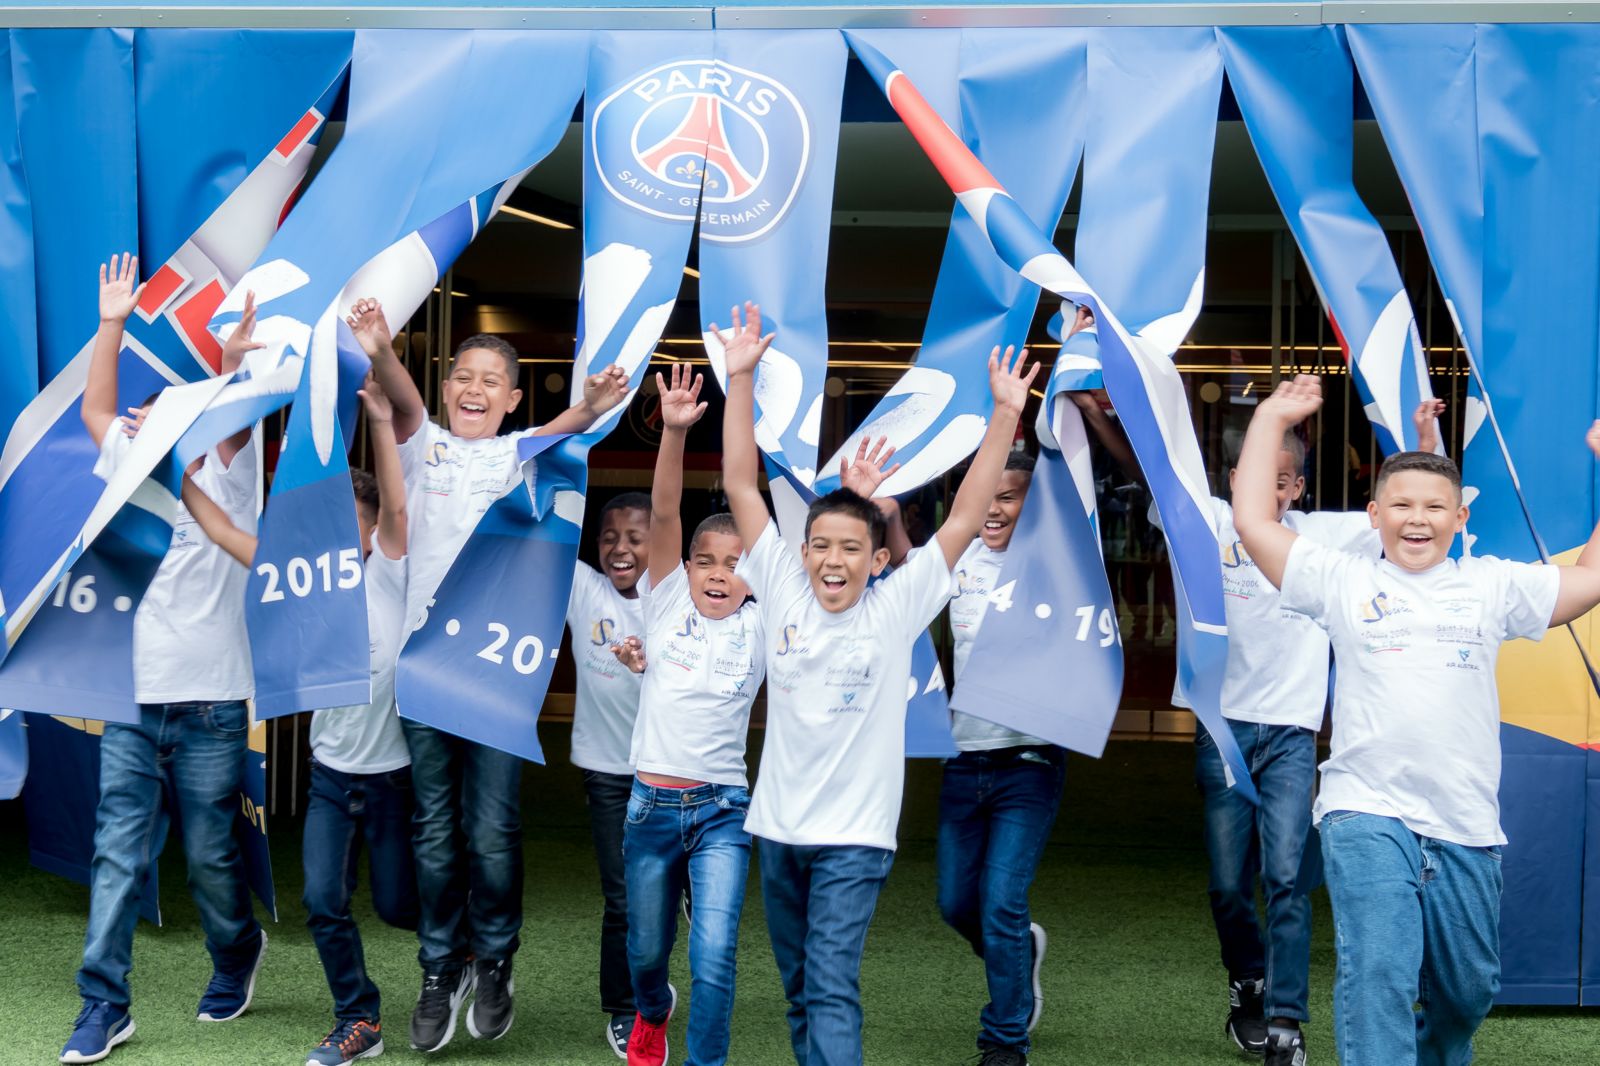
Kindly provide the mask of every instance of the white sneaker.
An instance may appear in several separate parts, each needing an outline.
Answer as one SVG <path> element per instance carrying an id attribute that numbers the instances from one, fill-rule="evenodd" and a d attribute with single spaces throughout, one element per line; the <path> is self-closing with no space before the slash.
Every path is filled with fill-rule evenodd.
<path id="1" fill-rule="evenodd" d="M 1030 1035 L 1039 1023 L 1042 1013 L 1044 1000 L 1041 982 L 1041 972 L 1047 946 L 1047 936 L 1045 931 L 1038 923 L 1030 923 L 1030 931 L 1033 948 L 1033 957 L 1031 973 L 1033 1000 L 1033 1006 L 1026 1030 Z"/>

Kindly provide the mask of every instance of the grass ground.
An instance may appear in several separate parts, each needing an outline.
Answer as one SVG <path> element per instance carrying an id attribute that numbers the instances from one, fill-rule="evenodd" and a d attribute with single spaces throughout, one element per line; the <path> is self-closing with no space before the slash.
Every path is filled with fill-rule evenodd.
<path id="1" fill-rule="evenodd" d="M 1113 743 L 1102 760 L 1071 759 L 1065 805 L 1033 893 L 1034 914 L 1052 936 L 1044 977 L 1047 1005 L 1032 1057 L 1036 1064 L 1221 1066 L 1242 1061 L 1220 1034 L 1226 994 L 1206 902 L 1198 800 L 1190 784 L 1190 752 L 1185 744 Z M 140 924 L 135 943 L 134 1012 L 139 1031 L 111 1060 L 123 1066 L 298 1063 L 330 1024 L 329 998 L 300 907 L 299 825 L 284 818 L 272 824 L 280 913 L 253 1008 L 226 1026 L 198 1024 L 192 1013 L 210 966 L 173 846 L 163 867 L 165 928 Z M 579 778 L 573 767 L 559 763 L 527 772 L 524 805 L 527 838 L 526 922 L 517 967 L 517 1021 L 507 1038 L 493 1045 L 477 1044 L 463 1033 L 431 1062 L 615 1065 L 601 1038 L 596 951 L 600 905 Z M 900 852 L 872 928 L 863 969 L 866 1061 L 877 1066 L 953 1064 L 972 1058 L 977 1011 L 986 1000 L 980 963 L 938 917 L 933 899 L 938 764 L 913 762 L 908 777 Z M 9 1022 L 0 1050 L 3 1065 L 53 1062 L 78 1010 L 73 976 L 81 948 L 88 892 L 28 867 L 19 809 L 0 805 L 0 1017 Z M 767 942 L 754 870 L 742 929 L 731 1063 L 783 1066 L 790 1058 L 780 985 Z M 1521 1009 L 1496 1011 L 1480 1032 L 1478 1062 L 1489 1064 L 1600 1062 L 1600 1012 Z M 405 1045 L 405 1026 L 419 981 L 413 936 L 381 926 L 366 905 L 364 888 L 357 904 L 370 968 L 385 994 L 390 1061 L 423 1061 Z M 1312 969 L 1311 1061 L 1334 1062 L 1329 1029 L 1333 960 L 1325 898 L 1319 895 Z M 688 989 L 687 962 L 680 940 L 673 981 Z M 546 750 L 564 753 L 567 739 L 549 727 Z M 674 1046 L 681 1047 L 682 1021 L 673 1022 Z"/>

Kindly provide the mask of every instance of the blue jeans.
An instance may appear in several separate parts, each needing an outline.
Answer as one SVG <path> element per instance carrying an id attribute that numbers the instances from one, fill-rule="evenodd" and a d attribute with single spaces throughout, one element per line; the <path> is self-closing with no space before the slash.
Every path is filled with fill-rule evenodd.
<path id="1" fill-rule="evenodd" d="M 770 939 L 788 1002 L 792 1045 L 798 1066 L 859 1066 L 862 1062 L 862 1015 L 859 985 L 860 968 L 867 932 L 878 897 L 894 861 L 894 852 L 867 846 L 795 846 L 758 838 L 763 895 Z"/>
<path id="2" fill-rule="evenodd" d="M 1209 897 L 1224 964 L 1232 981 L 1265 979 L 1265 1016 L 1308 1021 L 1308 982 L 1312 908 L 1307 888 L 1297 885 L 1308 836 L 1316 774 L 1316 740 L 1313 731 L 1290 725 L 1268 725 L 1228 720 L 1262 802 L 1256 808 L 1226 784 L 1221 757 L 1209 736 L 1202 731 L 1196 737 L 1196 780 L 1205 800 L 1205 840 L 1210 862 Z M 1266 901 L 1265 941 L 1256 909 L 1256 878 L 1259 873 Z"/>
<path id="3" fill-rule="evenodd" d="M 1334 999 L 1336 1044 L 1341 1066 L 1461 1066 L 1472 1061 L 1472 1037 L 1491 1007 L 1500 985 L 1498 927 L 1502 881 L 1500 848 L 1464 846 L 1417 835 L 1397 819 L 1346 811 L 1328 813 L 1320 823 L 1322 850 L 1335 927 L 1337 958 Z"/>
<path id="4" fill-rule="evenodd" d="M 624 843 L 628 909 L 627 949 L 638 1013 L 652 1023 L 663 1020 L 671 1008 L 667 969 L 676 934 L 678 904 L 687 880 L 690 884 L 694 906 L 688 941 L 691 978 L 685 1066 L 720 1066 L 727 1061 L 735 985 L 737 941 L 750 855 L 750 838 L 743 828 L 750 797 L 745 788 L 710 784 L 689 788 L 662 788 L 635 780 L 627 808 Z"/>
<path id="5" fill-rule="evenodd" d="M 467 964 L 469 955 L 484 961 L 507 960 L 517 951 L 522 920 L 523 861 L 520 816 L 521 758 L 403 718 L 402 725 L 411 755 L 415 806 L 413 839 L 420 904 L 418 959 L 425 973 L 455 973 Z"/>
<path id="6" fill-rule="evenodd" d="M 132 943 L 144 881 L 164 842 L 169 811 L 177 812 L 188 866 L 188 882 L 215 968 L 234 972 L 248 965 L 259 949 L 261 930 L 253 915 L 239 846 L 234 835 L 247 748 L 248 720 L 244 701 L 223 702 L 140 705 L 141 719 L 137 725 L 107 724 L 100 744 L 101 774 L 90 885 L 90 914 L 83 959 L 77 981 L 80 994 L 126 1010 L 130 1004 L 128 976 L 132 966 Z"/>
<path id="7" fill-rule="evenodd" d="M 940 799 L 937 857 L 938 905 L 944 920 L 966 939 L 984 963 L 990 1000 L 980 1014 L 979 1048 L 1008 1047 L 1026 1053 L 1029 1046 L 1027 1027 L 1033 1009 L 1029 889 L 1058 812 L 1064 784 L 1065 752 L 1057 747 L 1015 747 L 986 751 L 965 752 L 946 762 Z"/>
<path id="8" fill-rule="evenodd" d="M 410 768 L 379 774 L 346 774 L 313 760 L 303 839 L 304 894 L 307 919 L 334 1001 L 336 1019 L 354 1021 L 380 1019 L 380 992 L 365 970 L 362 942 L 349 906 L 357 881 L 357 863 L 364 840 L 369 854 L 369 875 L 374 906 L 380 918 L 390 925 L 415 931 L 418 921 L 416 874 L 410 837 L 413 808 Z"/>

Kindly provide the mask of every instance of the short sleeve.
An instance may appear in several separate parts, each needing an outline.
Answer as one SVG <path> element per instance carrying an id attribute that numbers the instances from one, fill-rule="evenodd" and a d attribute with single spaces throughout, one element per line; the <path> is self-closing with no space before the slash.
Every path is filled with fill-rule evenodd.
<path id="1" fill-rule="evenodd" d="M 399 559 L 391 559 L 376 547 L 368 556 L 365 562 L 365 577 L 368 584 L 367 596 L 398 612 L 403 612 L 406 599 L 406 582 L 409 558 L 404 556 Z"/>
<path id="2" fill-rule="evenodd" d="M 887 621 L 893 624 L 903 623 L 903 634 L 912 639 L 933 622 L 953 594 L 952 571 L 936 541 L 913 549 L 902 565 L 874 586 L 874 594 L 880 598 L 887 609 Z"/>
<path id="3" fill-rule="evenodd" d="M 776 522 L 770 519 L 756 542 L 740 560 L 736 567 L 736 574 L 744 579 L 758 598 L 769 599 L 777 597 L 786 581 L 791 582 L 796 578 L 805 581 L 804 569 L 798 558 L 780 536 Z"/>
<path id="4" fill-rule="evenodd" d="M 1327 547 L 1306 536 L 1298 536 L 1291 547 L 1284 570 L 1280 602 L 1283 607 L 1308 616 L 1323 624 L 1337 609 L 1340 591 L 1347 583 L 1345 576 L 1353 557 Z"/>
<path id="5" fill-rule="evenodd" d="M 224 464 L 218 450 L 214 447 L 209 451 L 199 471 L 194 476 L 195 483 L 209 496 L 231 514 L 253 511 L 257 499 L 258 467 L 258 440 L 252 430 L 251 438 L 235 454 L 231 463 Z"/>
<path id="6" fill-rule="evenodd" d="M 425 418 L 421 425 L 405 441 L 398 444 L 397 448 L 400 458 L 403 479 L 408 487 L 414 483 L 427 456 L 431 444 L 439 430 L 437 424 Z"/>
<path id="7" fill-rule="evenodd" d="M 681 563 L 658 585 L 651 589 L 648 575 L 636 585 L 639 591 L 645 629 L 648 634 L 663 617 L 678 618 L 690 602 L 689 589 L 686 570 Z"/>
<path id="8" fill-rule="evenodd" d="M 1502 585 L 1501 603 L 1504 614 L 1504 631 L 1507 639 L 1523 638 L 1539 641 L 1549 628 L 1559 591 L 1560 567 L 1509 561 L 1496 560 Z"/>
<path id="9" fill-rule="evenodd" d="M 1296 530 L 1303 536 L 1309 537 L 1318 543 L 1335 550 L 1374 559 L 1379 558 L 1382 552 L 1381 539 L 1366 511 L 1326 511 L 1301 514 Z"/>
<path id="10" fill-rule="evenodd" d="M 93 471 L 94 475 L 107 482 L 111 480 L 117 469 L 124 460 L 133 442 L 123 430 L 123 424 L 119 418 L 112 422 L 100 444 L 99 451 Z"/>
<path id="11" fill-rule="evenodd" d="M 578 561 L 575 566 L 566 617 L 567 625 L 579 627 L 586 625 L 597 593 L 596 582 L 603 580 L 599 574 L 585 563 Z"/>

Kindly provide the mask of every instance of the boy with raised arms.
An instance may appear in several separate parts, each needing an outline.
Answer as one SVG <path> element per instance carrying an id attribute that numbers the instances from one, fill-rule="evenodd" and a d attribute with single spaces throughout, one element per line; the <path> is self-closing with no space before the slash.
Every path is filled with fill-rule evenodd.
<path id="1" fill-rule="evenodd" d="M 474 1038 L 499 1039 L 513 1022 L 511 967 L 521 925 L 523 871 L 520 814 L 521 759 L 404 718 L 402 725 L 411 754 L 416 807 L 414 841 L 420 902 L 419 961 L 425 975 L 409 1031 L 413 1048 L 434 1052 L 452 1039 L 463 1002 L 476 990 L 465 1024 Z M 485 510 L 525 477 L 516 446 L 523 435 L 581 432 L 627 396 L 628 379 L 621 367 L 613 366 L 585 380 L 582 400 L 541 428 L 500 435 L 503 418 L 521 402 L 517 351 L 498 336 L 469 336 L 457 349 L 442 394 L 448 429 L 429 421 L 415 382 L 394 353 L 388 325 L 377 300 L 361 299 L 346 320 L 371 360 L 374 378 L 390 400 L 407 492 L 409 577 L 403 637 L 419 625 L 441 581 Z M 529 574 L 530 594 L 536 594 L 539 575 Z"/>
<path id="2" fill-rule="evenodd" d="M 1380 469 L 1368 515 L 1384 546 L 1382 559 L 1350 553 L 1317 543 L 1277 521 L 1272 485 L 1274 454 L 1286 433 L 1321 406 L 1321 387 L 1314 376 L 1283 383 L 1255 412 L 1242 448 L 1235 485 L 1234 525 L 1263 578 L 1281 589 L 1283 607 L 1306 615 L 1329 633 L 1337 663 L 1332 744 L 1315 807 L 1336 931 L 1335 1039 L 1342 1066 L 1388 1066 L 1468 1062 L 1473 1038 L 1499 987 L 1498 922 L 1501 881 L 1498 792 L 1501 758 L 1495 664 L 1501 643 L 1517 637 L 1539 640 L 1548 627 L 1573 621 L 1600 603 L 1600 527 L 1572 566 L 1541 566 L 1485 557 L 1449 558 L 1450 547 L 1468 518 L 1455 463 L 1427 452 L 1390 455 Z M 1600 455 L 1600 422 L 1587 434 L 1590 448 Z"/>
<path id="3" fill-rule="evenodd" d="M 649 495 L 627 491 L 612 498 L 601 509 L 597 542 L 599 572 L 582 561 L 577 562 L 566 616 L 577 673 L 570 760 L 581 769 L 603 900 L 599 958 L 600 1005 L 607 1018 L 603 1034 L 608 1047 L 620 1058 L 625 1058 L 636 1010 L 628 958 L 628 906 L 623 854 L 624 823 L 634 779 L 629 754 L 643 680 L 614 657 L 610 648 L 625 636 L 643 632 L 643 615 L 638 585 L 649 561 L 651 518 Z"/>
<path id="4" fill-rule="evenodd" d="M 134 1034 L 129 977 L 140 896 L 150 865 L 156 857 L 165 794 L 175 806 L 189 870 L 188 882 L 213 963 L 213 973 L 196 1009 L 197 1021 L 218 1022 L 235 1019 L 249 1007 L 268 941 L 253 913 L 234 827 L 247 749 L 248 711 L 255 684 L 243 614 L 246 576 L 201 530 L 181 505 L 174 516 L 172 541 L 136 611 L 133 627 L 133 682 L 141 718 L 137 724 L 106 724 L 100 745 L 100 786 L 90 878 L 90 912 L 78 988 L 84 1003 L 59 1061 L 69 1063 L 98 1062 Z M 137 258 L 125 253 L 100 269 L 99 320 L 82 400 L 82 420 L 100 450 L 94 473 L 109 481 L 156 397 L 118 417 L 118 361 L 126 319 L 141 299 Z M 215 446 L 189 470 L 240 527 L 255 528 L 259 496 L 259 469 L 252 429 L 244 429 Z M 220 370 L 231 373 L 253 346 L 254 304 L 248 299 L 244 315 L 224 348 Z"/>
<path id="5" fill-rule="evenodd" d="M 758 454 L 754 434 L 753 376 L 773 335 L 761 336 L 759 309 L 746 303 L 744 321 L 735 307 L 731 334 L 722 337 L 728 386 L 723 438 L 725 486 L 741 540 L 749 549 L 738 570 L 757 598 L 767 629 L 768 735 L 746 827 L 759 841 L 762 883 L 772 947 L 785 988 L 794 1054 L 800 1066 L 856 1066 L 862 1059 L 859 971 L 867 928 L 893 859 L 904 774 L 904 727 L 913 643 L 951 596 L 951 568 L 976 536 L 999 480 L 1037 366 L 1024 373 L 1026 351 L 1015 362 L 995 349 L 988 362 L 995 407 L 977 455 L 934 542 L 910 553 L 904 566 L 869 588 L 868 579 L 888 562 L 882 514 L 870 501 L 844 488 L 817 499 L 808 512 L 800 560 L 783 542 L 758 488 Z"/>
<path id="6" fill-rule="evenodd" d="M 394 702 L 395 670 L 405 606 L 407 519 L 405 486 L 392 424 L 393 407 L 371 376 L 359 394 L 365 404 L 376 475 L 352 470 L 366 586 L 371 692 L 369 704 L 314 711 L 310 729 L 312 760 L 303 839 L 304 899 L 308 924 L 334 1000 L 335 1026 L 309 1054 L 306 1066 L 336 1066 L 383 1053 L 379 989 L 367 973 L 361 939 L 350 906 L 363 841 L 367 848 L 374 908 L 383 922 L 415 931 L 418 918 L 416 874 L 411 843 L 412 795 L 409 753 Z M 240 528 L 192 479 L 185 478 L 182 498 L 206 535 L 246 568 L 252 565 L 258 538 Z"/>
<path id="7" fill-rule="evenodd" d="M 744 755 L 750 708 L 764 674 L 762 615 L 735 569 L 744 550 L 731 514 L 712 515 L 696 528 L 684 562 L 680 511 L 686 431 L 703 416 L 707 404 L 698 400 L 703 378 L 675 364 L 670 384 L 657 374 L 663 430 L 653 481 L 648 576 L 643 584 L 644 642 L 631 638 L 616 649 L 623 661 L 649 659 L 630 751 L 636 774 L 626 812 L 625 842 L 629 955 L 637 1012 L 627 1049 L 628 1066 L 664 1066 L 668 1059 L 667 1027 L 678 997 L 666 977 L 676 934 L 679 896 L 692 885 L 694 915 L 688 938 L 692 982 L 685 1062 L 690 1066 L 720 1066 L 727 1061 L 735 982 L 737 941 L 750 855 L 750 838 L 744 826 L 749 797 Z"/>

